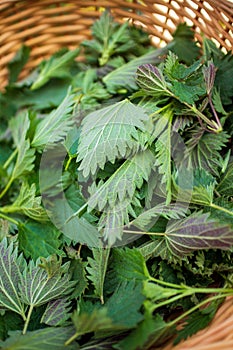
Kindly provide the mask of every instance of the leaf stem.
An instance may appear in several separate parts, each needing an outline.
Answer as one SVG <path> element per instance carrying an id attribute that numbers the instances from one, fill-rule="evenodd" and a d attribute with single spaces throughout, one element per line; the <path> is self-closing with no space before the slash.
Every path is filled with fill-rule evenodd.
<path id="1" fill-rule="evenodd" d="M 32 313 L 32 312 L 34 308 L 34 304 L 31 304 L 29 308 L 29 309 L 26 320 L 24 326 L 22 333 L 24 335 L 26 334 L 30 320 Z"/>
<path id="2" fill-rule="evenodd" d="M 231 216 L 233 216 L 233 212 L 225 208 L 213 203 L 211 203 L 210 206 L 211 207 L 218 210 L 223 212 Z"/>
<path id="3" fill-rule="evenodd" d="M 2 198 L 9 189 L 11 185 L 14 180 L 14 179 L 12 176 L 3 190 L 0 194 L 0 200 Z"/>
<path id="4" fill-rule="evenodd" d="M 67 346 L 71 344 L 75 339 L 76 341 L 76 339 L 80 334 L 81 333 L 77 332 L 72 336 L 65 342 L 65 346 Z"/>
<path id="5" fill-rule="evenodd" d="M 6 161 L 3 166 L 3 169 L 7 169 L 12 160 L 14 159 L 17 154 L 18 150 L 19 149 L 15 149 L 8 159 Z"/>
<path id="6" fill-rule="evenodd" d="M 0 217 L 6 220 L 11 222 L 16 225 L 20 224 L 19 223 L 19 222 L 12 218 L 7 216 L 7 215 L 4 214 L 0 212 Z"/>

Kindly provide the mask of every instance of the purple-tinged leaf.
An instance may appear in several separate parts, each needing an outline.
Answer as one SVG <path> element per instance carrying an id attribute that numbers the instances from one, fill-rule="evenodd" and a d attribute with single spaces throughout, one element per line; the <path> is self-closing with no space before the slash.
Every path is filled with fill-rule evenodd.
<path id="1" fill-rule="evenodd" d="M 216 71 L 215 67 L 213 63 L 209 63 L 209 65 L 208 66 L 203 68 L 204 79 L 205 81 L 207 92 L 208 96 L 210 94 L 214 85 L 215 78 L 216 72 Z"/>
<path id="2" fill-rule="evenodd" d="M 139 66 L 136 73 L 136 81 L 140 88 L 146 92 L 152 95 L 156 95 L 161 94 L 166 95 L 170 95 L 167 91 L 166 83 L 161 71 L 156 67 L 151 64 L 146 64 Z"/>
<path id="3" fill-rule="evenodd" d="M 174 254 L 179 256 L 190 253 L 195 250 L 210 249 L 221 249 L 225 250 L 230 248 L 233 244 L 233 228 L 229 225 L 225 224 L 209 218 L 209 214 L 204 214 L 199 212 L 192 215 L 182 220 L 173 223 L 168 226 L 166 232 L 166 239 L 168 247 L 172 252 Z"/>
<path id="4" fill-rule="evenodd" d="M 71 315 L 69 312 L 71 308 L 70 306 L 70 302 L 69 301 L 68 303 L 66 299 L 57 299 L 49 302 L 43 315 L 40 323 L 44 323 L 50 326 L 59 326 L 63 324 L 70 316 Z"/>

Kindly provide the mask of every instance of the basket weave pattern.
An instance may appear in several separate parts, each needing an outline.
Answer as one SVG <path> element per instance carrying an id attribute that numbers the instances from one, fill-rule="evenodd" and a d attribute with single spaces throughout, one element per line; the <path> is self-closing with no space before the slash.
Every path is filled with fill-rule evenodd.
<path id="1" fill-rule="evenodd" d="M 213 39 L 221 48 L 232 51 L 233 43 L 233 0 L 159 0 L 155 1 L 151 0 L 71 0 L 67 1 L 61 0 L 0 0 L 0 91 L 7 85 L 8 72 L 7 66 L 21 46 L 25 44 L 31 48 L 30 58 L 21 75 L 20 80 L 26 76 L 44 59 L 63 47 L 76 48 L 80 42 L 91 37 L 91 32 L 90 28 L 93 23 L 106 8 L 110 9 L 113 16 L 119 21 L 129 20 L 132 25 L 143 27 L 151 36 L 153 44 L 158 47 L 163 46 L 171 40 L 172 34 L 179 23 L 185 22 L 194 29 L 196 38 L 201 42 L 203 33 L 206 37 Z M 233 298 L 229 298 L 223 304 L 209 327 L 176 346 L 172 346 L 172 341 L 157 350 L 233 350 Z"/>
<path id="2" fill-rule="evenodd" d="M 91 37 L 90 27 L 94 20 L 99 17 L 104 8 L 110 9 L 115 18 L 119 21 L 129 19 L 132 24 L 142 26 L 153 38 L 153 43 L 157 46 L 163 46 L 169 41 L 178 23 L 184 22 L 193 27 L 197 39 L 202 41 L 202 34 L 215 40 L 222 47 L 232 51 L 233 39 L 233 0 L 211 0 L 207 1 L 197 0 L 128 0 L 97 0 L 93 1 L 73 0 L 66 1 L 62 0 L 0 0 L 0 91 L 7 83 L 7 65 L 23 43 L 31 48 L 30 59 L 20 77 L 23 78 L 45 58 L 47 58 L 61 47 L 75 48 L 83 40 Z"/>

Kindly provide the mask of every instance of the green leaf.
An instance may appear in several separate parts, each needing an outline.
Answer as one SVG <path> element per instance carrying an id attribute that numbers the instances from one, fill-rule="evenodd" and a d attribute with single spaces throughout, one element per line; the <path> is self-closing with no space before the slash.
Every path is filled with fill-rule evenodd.
<path id="1" fill-rule="evenodd" d="M 4 350 L 43 350 L 65 350 L 65 342 L 71 335 L 74 331 L 72 327 L 49 327 L 46 328 L 29 332 L 28 331 L 26 335 L 22 335 L 22 332 L 19 331 L 15 332 L 10 332 L 10 337 L 6 341 L 1 343 L 1 349 Z M 66 349 L 73 350 L 77 348 L 77 346 L 70 346 Z"/>
<path id="2" fill-rule="evenodd" d="M 80 51 L 79 49 L 74 49 L 76 50 L 70 50 L 64 53 L 63 54 L 64 50 L 59 52 L 55 55 L 50 57 L 47 61 L 42 62 L 41 66 L 41 70 L 38 77 L 31 87 L 31 90 L 35 90 L 41 87 L 45 84 L 52 78 L 56 77 L 57 78 L 63 78 L 69 76 L 70 76 L 69 67 L 70 65 L 78 55 Z"/>
<path id="3" fill-rule="evenodd" d="M 25 141 L 26 139 L 27 131 L 29 130 L 30 124 L 29 116 L 28 112 L 24 112 L 26 111 L 22 112 L 18 115 L 10 120 L 9 122 L 9 126 L 12 133 L 12 136 L 16 147 L 19 149 Z"/>
<path id="4" fill-rule="evenodd" d="M 226 170 L 226 171 L 220 181 L 216 187 L 216 190 L 221 194 L 227 196 L 233 196 L 233 162 L 230 162 Z"/>
<path id="5" fill-rule="evenodd" d="M 83 172 L 84 177 L 88 177 L 91 174 L 95 174 L 98 167 L 103 168 L 107 161 L 114 163 L 117 158 L 123 158 L 135 153 L 137 151 L 143 146 L 139 144 L 139 132 L 145 131 L 145 123 L 150 119 L 142 108 L 136 106 L 127 100 L 116 103 L 110 106 L 89 114 L 83 121 L 79 144 L 77 161 L 80 162 L 79 170 Z"/>
<path id="6" fill-rule="evenodd" d="M 89 280 L 91 280 L 95 288 L 95 294 L 99 297 L 102 304 L 104 304 L 104 285 L 105 277 L 107 269 L 109 256 L 110 252 L 110 249 L 98 248 L 99 249 L 96 248 L 92 249 L 93 257 L 94 258 L 88 258 L 89 267 L 87 265 L 86 269 L 89 274 L 88 276 L 87 276 Z"/>
<path id="7" fill-rule="evenodd" d="M 51 146 L 55 143 L 62 140 L 67 134 L 69 130 L 70 130 L 74 123 L 72 111 L 74 104 L 74 95 L 71 94 L 69 90 L 66 96 L 57 109 L 53 110 L 50 114 L 46 115 L 36 126 L 35 133 L 31 145 L 36 148 L 40 151 L 46 146 Z"/>
<path id="8" fill-rule="evenodd" d="M 154 224 L 155 220 L 157 220 L 159 216 L 161 216 L 169 220 L 170 219 L 178 219 L 181 217 L 185 216 L 187 209 L 187 207 L 181 204 L 177 203 L 173 204 L 172 202 L 170 205 L 166 205 L 166 203 L 161 203 L 143 212 L 135 219 L 130 222 L 130 226 L 135 226 L 141 229 L 142 230 L 147 230 L 151 229 Z"/>
<path id="9" fill-rule="evenodd" d="M 186 23 L 182 23 L 177 26 L 177 27 L 174 33 L 173 34 L 174 41 L 174 45 L 171 49 L 179 58 L 180 60 L 185 62 L 187 64 L 192 64 L 194 60 L 196 60 L 200 55 L 200 48 L 194 40 L 194 32 Z"/>
<path id="10" fill-rule="evenodd" d="M 68 266 L 66 266 L 66 270 L 63 271 L 64 275 L 59 271 L 58 271 L 49 277 L 46 271 L 38 266 L 39 262 L 38 260 L 36 264 L 31 260 L 28 265 L 28 267 L 24 270 L 22 280 L 19 286 L 20 296 L 24 303 L 33 307 L 39 306 L 47 303 L 52 300 L 61 298 L 68 294 L 72 293 L 74 282 L 71 282 L 68 273 Z M 61 268 L 65 269 L 65 265 Z"/>
<path id="11" fill-rule="evenodd" d="M 107 88 L 110 93 L 115 93 L 121 88 L 125 88 L 129 90 L 137 90 L 138 88 L 135 78 L 136 71 L 138 67 L 149 62 L 152 64 L 157 64 L 161 62 L 161 56 L 167 53 L 169 49 L 174 45 L 171 43 L 164 48 L 154 50 L 134 59 L 130 61 L 124 65 L 114 70 L 108 74 L 103 78 L 103 82 L 106 84 Z"/>
<path id="12" fill-rule="evenodd" d="M 11 310 L 19 314 L 25 321 L 25 313 L 24 308 L 19 292 L 19 284 L 21 281 L 22 276 L 22 272 L 25 266 L 25 262 L 21 254 L 18 258 L 18 252 L 16 247 L 15 250 L 12 243 L 7 247 L 7 241 L 5 238 L 0 244 L 0 269 L 1 273 L 0 278 L 0 307 L 7 310 Z"/>
<path id="13" fill-rule="evenodd" d="M 108 316 L 107 309 L 106 307 L 102 308 L 96 308 L 87 313 L 87 311 L 83 312 L 75 311 L 72 316 L 72 320 L 74 324 L 76 331 L 76 333 L 68 340 L 66 344 L 69 344 L 74 340 L 82 335 L 94 332 L 101 331 L 107 331 L 112 329 L 113 327 L 112 321 L 111 317 Z"/>
<path id="14" fill-rule="evenodd" d="M 143 316 L 140 310 L 145 299 L 145 297 L 142 293 L 142 286 L 140 283 L 136 283 L 134 280 L 128 281 L 130 282 L 125 281 L 119 285 L 112 296 L 106 301 L 105 307 L 107 308 L 109 317 L 111 317 L 113 324 L 122 329 L 128 329 L 136 327 L 139 322 L 143 320 Z"/>
<path id="15" fill-rule="evenodd" d="M 29 221 L 28 222 L 20 223 L 18 227 L 18 237 L 20 250 L 22 250 L 24 254 L 27 258 L 31 258 L 35 261 L 40 257 L 46 257 L 46 258 L 50 255 L 54 254 L 63 255 L 64 253 L 59 249 L 61 245 L 60 237 L 62 233 L 55 227 L 49 223 L 44 224 L 44 223 Z"/>
<path id="16" fill-rule="evenodd" d="M 171 200 L 172 192 L 171 185 L 172 187 L 172 123 L 173 115 L 172 111 L 168 111 L 162 118 L 166 126 L 166 127 L 162 134 L 160 135 L 155 144 L 156 153 L 157 151 L 155 164 L 158 168 L 159 173 L 162 174 L 162 183 L 166 183 L 166 203 L 169 204 Z"/>
<path id="17" fill-rule="evenodd" d="M 11 205 L 5 206 L 1 208 L 1 211 L 5 213 L 16 213 L 23 214 L 34 220 L 42 222 L 44 221 L 48 221 L 48 217 L 44 208 L 42 207 L 41 202 L 41 198 L 40 196 L 36 196 L 36 185 L 34 184 L 33 183 L 30 187 L 28 183 L 24 182 L 23 182 L 21 186 L 19 195 L 16 199 Z"/>
<path id="18" fill-rule="evenodd" d="M 170 96 L 170 92 L 167 88 L 167 84 L 161 70 L 155 66 L 151 64 L 145 64 L 139 66 L 136 72 L 136 81 L 139 86 L 143 91 L 152 96 L 157 97 L 166 96 Z"/>
<path id="19" fill-rule="evenodd" d="M 52 221 L 59 230 L 67 237 L 76 243 L 80 243 L 86 245 L 90 247 L 99 247 L 100 245 L 99 234 L 97 228 L 93 225 L 83 216 L 79 218 L 78 216 L 74 216 L 75 211 L 71 206 L 69 202 L 66 198 L 61 199 L 56 199 L 53 208 L 51 208 L 52 216 Z"/>
<path id="20" fill-rule="evenodd" d="M 140 189 L 142 186 L 144 181 L 148 181 L 148 179 L 153 167 L 154 157 L 153 153 L 148 149 L 147 150 L 136 153 L 131 159 L 127 159 L 104 184 L 101 184 L 91 196 L 88 200 L 88 205 L 91 210 L 94 208 L 98 208 L 99 210 L 103 210 L 107 206 L 113 209 L 115 205 L 119 202 L 124 202 L 125 199 L 132 199 L 135 193 L 136 189 Z"/>
<path id="21" fill-rule="evenodd" d="M 9 76 L 9 82 L 10 84 L 15 83 L 23 67 L 27 62 L 29 57 L 30 52 L 30 48 L 24 45 L 16 52 L 16 54 L 13 59 L 9 62 L 8 66 Z"/>
<path id="22" fill-rule="evenodd" d="M 67 319 L 69 319 L 71 314 L 69 313 L 71 309 L 70 302 L 63 298 L 62 299 L 58 299 L 51 301 L 48 303 L 45 311 L 41 319 L 41 323 L 44 323 L 50 326 L 60 326 L 64 324 Z"/>
<path id="23" fill-rule="evenodd" d="M 159 314 L 158 314 L 153 318 L 147 315 L 145 319 L 127 336 L 122 340 L 120 340 L 115 346 L 114 344 L 114 349 L 125 350 L 144 350 L 149 348 L 155 344 L 157 340 L 161 341 L 168 329 L 167 325 Z"/>
<path id="24" fill-rule="evenodd" d="M 143 255 L 136 248 L 132 249 L 128 248 L 119 248 L 113 250 L 113 257 L 114 259 L 112 263 L 112 272 L 119 281 L 127 281 L 136 280 L 140 281 L 145 280 L 150 277 Z"/>
<path id="25" fill-rule="evenodd" d="M 26 140 L 20 144 L 20 148 L 18 148 L 17 158 L 16 161 L 12 174 L 12 181 L 16 179 L 20 178 L 25 175 L 26 175 L 32 171 L 34 167 L 35 154 L 35 150 L 30 148 L 30 144 L 29 140 Z"/>
<path id="26" fill-rule="evenodd" d="M 202 168 L 206 170 L 212 174 L 218 176 L 218 169 L 222 164 L 222 157 L 220 152 L 227 142 L 229 137 L 225 130 L 220 133 L 212 135 L 212 133 L 205 133 L 202 127 L 197 127 L 188 135 L 189 139 L 186 143 L 185 155 L 184 156 L 187 161 L 187 165 L 188 169 L 193 169 Z"/>
<path id="27" fill-rule="evenodd" d="M 172 253 L 179 256 L 187 254 L 195 250 L 206 249 L 229 249 L 233 244 L 233 230 L 231 226 L 213 219 L 209 218 L 209 214 L 205 214 L 198 212 L 200 213 L 195 213 L 186 218 L 173 223 L 169 223 L 169 224 L 165 233 L 165 236 L 167 244 Z"/>
<path id="28" fill-rule="evenodd" d="M 212 320 L 217 310 L 217 304 L 213 303 L 206 308 L 202 310 L 199 310 L 193 313 L 187 318 L 185 323 L 182 329 L 180 329 L 174 342 L 174 345 L 178 344 L 181 340 L 184 340 L 191 336 L 195 334 L 200 330 L 206 328 Z"/>

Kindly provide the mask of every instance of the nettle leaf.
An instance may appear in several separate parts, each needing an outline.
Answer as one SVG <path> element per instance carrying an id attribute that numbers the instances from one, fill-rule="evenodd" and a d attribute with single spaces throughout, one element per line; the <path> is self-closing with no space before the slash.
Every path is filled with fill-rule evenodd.
<path id="1" fill-rule="evenodd" d="M 9 332 L 10 337 L 0 344 L 2 345 L 1 349 L 4 350 L 10 349 L 13 350 L 63 350 L 66 348 L 69 350 L 73 350 L 77 348 L 77 346 L 69 346 L 65 347 L 65 342 L 72 334 L 74 331 L 73 327 L 49 327 L 33 331 L 29 331 L 24 336 L 21 331 Z"/>
<path id="2" fill-rule="evenodd" d="M 121 88 L 126 88 L 130 90 L 137 90 L 138 86 L 135 79 L 135 75 L 138 67 L 149 62 L 155 65 L 161 62 L 161 56 L 167 53 L 169 49 L 173 47 L 173 43 L 169 43 L 166 47 L 154 50 L 134 59 L 130 60 L 129 62 L 114 70 L 108 74 L 103 78 L 103 81 L 107 87 L 108 91 L 111 93 L 115 93 Z"/>
<path id="3" fill-rule="evenodd" d="M 59 270 L 51 276 L 48 276 L 47 272 L 43 269 L 38 266 L 39 262 L 38 260 L 36 264 L 31 260 L 26 268 L 23 273 L 22 280 L 19 286 L 20 294 L 21 298 L 25 304 L 34 307 L 42 305 L 52 300 L 61 298 L 68 294 L 72 293 L 74 282 L 71 282 L 68 272 L 68 265 L 66 265 L 66 271 L 67 272 L 63 271 L 63 276 Z M 65 269 L 64 265 L 62 268 Z"/>
<path id="4" fill-rule="evenodd" d="M 46 212 L 44 208 L 42 207 L 41 202 L 41 196 L 36 196 L 36 185 L 34 184 L 33 183 L 30 187 L 28 183 L 23 182 L 21 186 L 19 195 L 16 199 L 11 205 L 5 206 L 1 208 L 1 211 L 5 213 L 16 213 L 23 214 L 34 220 L 40 221 L 40 222 L 49 220 Z"/>
<path id="5" fill-rule="evenodd" d="M 41 63 L 41 70 L 36 80 L 31 87 L 31 90 L 35 90 L 41 87 L 45 84 L 52 78 L 56 77 L 57 78 L 63 78 L 68 76 L 69 77 L 70 76 L 69 67 L 67 67 L 77 57 L 80 51 L 79 49 L 74 49 L 76 50 L 70 50 L 64 53 L 64 50 L 59 52 L 55 55 L 51 56 L 48 60 Z"/>
<path id="6" fill-rule="evenodd" d="M 167 219 L 167 220 L 174 219 L 178 219 L 185 216 L 187 211 L 187 206 L 177 203 L 172 203 L 168 205 L 165 204 L 167 203 L 161 203 L 143 212 L 135 219 L 130 222 L 130 226 L 135 226 L 143 230 L 147 230 L 151 228 L 154 224 L 157 219 L 161 216 Z"/>
<path id="7" fill-rule="evenodd" d="M 177 55 L 170 51 L 166 59 L 164 67 L 164 71 L 169 78 L 169 79 L 174 80 L 172 79 L 179 80 L 184 80 L 188 78 L 195 73 L 200 68 L 202 64 L 200 60 L 195 61 L 191 66 L 187 66 L 179 62 L 180 61 Z"/>
<path id="8" fill-rule="evenodd" d="M 188 169 L 202 168 L 208 171 L 212 174 L 218 176 L 218 169 L 222 164 L 222 157 L 220 152 L 227 142 L 229 137 L 227 133 L 223 131 L 220 133 L 214 134 L 214 136 L 210 133 L 203 132 L 203 128 L 197 127 L 190 133 L 188 141 L 186 143 L 186 148 L 184 157 L 187 161 L 187 165 Z"/>
<path id="9" fill-rule="evenodd" d="M 95 288 L 95 294 L 100 298 L 102 305 L 104 302 L 104 282 L 107 269 L 109 256 L 110 252 L 110 249 L 98 248 L 94 248 L 93 250 L 92 248 L 93 258 L 88 258 L 89 267 L 87 265 L 86 269 L 89 274 L 88 276 L 87 276 L 89 280 L 91 280 Z"/>
<path id="10" fill-rule="evenodd" d="M 47 115 L 36 125 L 35 132 L 33 139 L 31 143 L 32 147 L 35 147 L 38 151 L 42 151 L 45 146 L 52 146 L 53 144 L 62 140 L 65 138 L 68 132 L 72 127 L 74 123 L 74 119 L 72 113 L 73 108 L 74 104 L 74 95 L 70 93 L 70 88 L 66 96 L 57 108 Z"/>
<path id="11" fill-rule="evenodd" d="M 233 196 L 233 161 L 231 162 L 230 162 L 226 170 L 226 171 L 220 181 L 216 187 L 216 190 L 221 194 L 227 196 Z"/>
<path id="12" fill-rule="evenodd" d="M 155 66 L 151 64 L 146 64 L 139 66 L 136 73 L 136 81 L 140 88 L 145 92 L 150 95 L 155 96 L 163 96 L 165 95 L 170 96 L 170 94 L 168 90 L 167 89 L 167 84 L 161 70 Z"/>
<path id="13" fill-rule="evenodd" d="M 165 236 L 168 247 L 173 254 L 180 256 L 190 253 L 195 250 L 206 249 L 229 249 L 233 244 L 233 230 L 231 226 L 220 222 L 213 219 L 209 218 L 209 214 L 198 212 L 200 213 L 195 213 L 186 218 L 173 223 L 168 224 Z"/>
<path id="14" fill-rule="evenodd" d="M 135 248 L 134 249 L 126 248 L 119 248 L 113 250 L 113 259 L 111 267 L 115 278 L 117 278 L 120 282 L 125 281 L 137 280 L 140 281 L 148 279 L 150 276 L 143 256 L 139 250 Z"/>
<path id="15" fill-rule="evenodd" d="M 156 159 L 155 164 L 158 168 L 159 173 L 162 174 L 162 183 L 166 183 L 166 197 L 167 195 L 166 201 L 168 205 L 171 201 L 172 189 L 171 190 L 172 182 L 172 123 L 173 115 L 172 111 L 165 114 L 162 119 L 166 121 L 166 127 L 159 137 L 156 141 L 155 145 L 156 155 Z"/>
<path id="16" fill-rule="evenodd" d="M 64 298 L 59 299 L 53 300 L 48 303 L 45 311 L 41 319 L 41 323 L 44 323 L 50 326 L 60 326 L 64 324 L 66 320 L 70 318 L 71 314 L 70 312 L 71 308 L 70 301 L 68 301 Z"/>
<path id="17" fill-rule="evenodd" d="M 44 224 L 43 222 L 27 221 L 18 225 L 18 238 L 20 250 L 22 251 L 27 258 L 31 258 L 35 261 L 40 257 L 47 257 L 53 254 L 63 255 L 64 253 L 59 249 L 61 245 L 61 241 L 60 239 L 61 233 L 56 227 L 49 223 Z"/>
<path id="18" fill-rule="evenodd" d="M 26 319 L 25 314 L 24 307 L 22 301 L 20 297 L 19 288 L 19 284 L 21 280 L 22 276 L 22 272 L 25 266 L 25 262 L 21 254 L 18 258 L 18 252 L 16 247 L 14 250 L 13 243 L 7 246 L 7 240 L 3 239 L 0 243 L 0 272 L 1 270 L 0 279 L 0 307 L 4 309 L 13 311 L 17 313 L 22 316 L 24 320 Z"/>
<path id="19" fill-rule="evenodd" d="M 26 63 L 28 60 L 30 53 L 30 48 L 24 45 L 22 45 L 20 49 L 16 52 L 16 54 L 13 59 L 9 62 L 8 66 L 9 76 L 9 82 L 10 84 L 16 82 L 19 75 L 23 67 Z"/>
<path id="20" fill-rule="evenodd" d="M 153 168 L 154 156 L 152 152 L 148 149 L 134 155 L 131 159 L 126 160 L 105 183 L 100 185 L 95 192 L 88 200 L 88 205 L 91 210 L 94 208 L 98 208 L 99 210 L 103 210 L 107 206 L 113 208 L 119 202 L 123 202 L 125 198 L 130 199 L 134 196 L 136 189 L 140 189 L 142 187 L 144 180 L 147 181 L 151 172 Z"/>
<path id="21" fill-rule="evenodd" d="M 83 311 L 84 312 L 75 311 L 72 316 L 72 320 L 74 324 L 76 331 L 76 333 L 72 336 L 72 340 L 79 337 L 79 336 L 90 333 L 100 331 L 105 331 L 113 329 L 112 317 L 108 316 L 107 309 L 106 307 L 103 308 L 96 308 L 90 311 L 91 312 Z"/>
<path id="22" fill-rule="evenodd" d="M 116 203 L 113 208 L 109 207 L 106 208 L 100 218 L 98 227 L 105 242 L 107 242 L 110 247 L 118 240 L 120 240 L 122 245 L 123 241 L 122 241 L 124 230 L 124 224 L 129 224 L 129 214 L 135 217 L 136 215 L 133 208 L 133 204 L 135 204 L 135 198 L 131 199 L 126 199 L 123 201 Z M 138 203 L 138 207 L 140 207 L 140 203 Z"/>
<path id="23" fill-rule="evenodd" d="M 136 327 L 139 322 L 143 320 L 143 316 L 140 310 L 145 299 L 145 297 L 142 292 L 142 284 L 135 282 L 135 280 L 130 281 L 125 281 L 121 283 L 115 291 L 113 295 L 108 299 L 105 305 L 108 311 L 108 315 L 112 318 L 114 324 L 123 329 L 132 328 Z"/>
<path id="24" fill-rule="evenodd" d="M 79 170 L 83 172 L 84 177 L 87 177 L 91 174 L 95 174 L 99 166 L 102 170 L 108 160 L 113 164 L 117 158 L 124 158 L 138 151 L 143 145 L 139 145 L 139 132 L 145 132 L 145 123 L 150 119 L 142 108 L 136 106 L 127 100 L 125 100 L 89 114 L 83 121 L 79 143 L 77 161 L 80 162 Z"/>
<path id="25" fill-rule="evenodd" d="M 182 23 L 177 26 L 177 27 L 174 33 L 173 34 L 174 41 L 174 45 L 171 49 L 179 58 L 180 60 L 185 62 L 187 64 L 192 64 L 194 60 L 196 60 L 199 56 L 200 58 L 200 48 L 197 44 L 194 39 L 194 30 L 192 30 L 186 23 Z"/>
<path id="26" fill-rule="evenodd" d="M 27 131 L 28 131 L 30 126 L 30 122 L 28 114 L 29 113 L 24 111 L 24 112 L 21 113 L 14 118 L 12 118 L 9 122 L 9 126 L 12 133 L 12 136 L 16 147 L 19 149 L 24 141 L 26 140 Z"/>
<path id="27" fill-rule="evenodd" d="M 21 143 L 19 148 L 18 149 L 17 157 L 11 177 L 12 177 L 12 181 L 26 175 L 33 170 L 34 166 L 35 154 L 35 150 L 30 148 L 30 144 L 29 140 L 25 140 L 25 141 Z"/>

